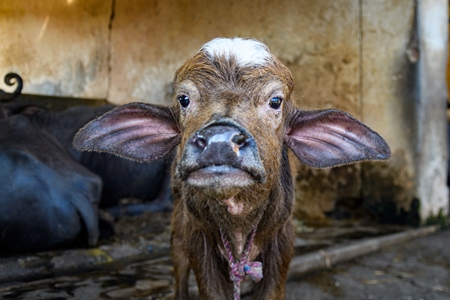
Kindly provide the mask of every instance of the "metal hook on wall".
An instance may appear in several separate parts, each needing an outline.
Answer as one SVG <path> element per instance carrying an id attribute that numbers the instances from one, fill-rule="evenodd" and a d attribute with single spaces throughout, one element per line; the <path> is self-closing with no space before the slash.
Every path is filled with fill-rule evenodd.
<path id="1" fill-rule="evenodd" d="M 4 102 L 13 100 L 14 99 L 19 95 L 20 95 L 23 87 L 23 80 L 18 74 L 10 72 L 12 73 L 7 73 L 4 78 L 5 85 L 12 86 L 16 84 L 17 84 L 17 88 L 12 93 L 8 93 L 1 89 L 0 90 L 0 102 Z"/>

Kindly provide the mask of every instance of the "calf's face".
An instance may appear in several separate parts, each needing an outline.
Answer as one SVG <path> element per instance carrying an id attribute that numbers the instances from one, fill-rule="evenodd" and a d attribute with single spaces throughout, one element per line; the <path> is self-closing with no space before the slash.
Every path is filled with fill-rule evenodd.
<path id="1" fill-rule="evenodd" d="M 273 57 L 265 46 L 258 42 L 250 40 L 241 40 L 230 45 L 230 40 L 222 39 L 206 44 L 199 52 L 177 71 L 174 82 L 177 104 L 175 108 L 177 120 L 181 129 L 181 145 L 174 174 L 176 179 L 210 197 L 231 205 L 236 204 L 235 196 L 242 198 L 241 192 L 248 196 L 248 188 L 269 191 L 280 168 L 280 160 L 285 122 L 293 81 L 289 71 Z M 231 47 L 239 46 L 239 42 L 255 55 L 250 56 L 231 51 Z M 238 206 L 229 206 L 230 212 L 239 213 Z"/>

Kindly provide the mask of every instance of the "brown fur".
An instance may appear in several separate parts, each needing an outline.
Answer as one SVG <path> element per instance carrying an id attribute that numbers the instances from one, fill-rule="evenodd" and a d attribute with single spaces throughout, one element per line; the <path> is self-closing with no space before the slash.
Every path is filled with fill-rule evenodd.
<path id="1" fill-rule="evenodd" d="M 253 248 L 259 250 L 252 259 L 263 262 L 264 276 L 263 280 L 255 285 L 254 299 L 284 299 L 284 285 L 289 264 L 293 251 L 293 231 L 291 221 L 291 214 L 293 203 L 293 188 L 286 148 L 283 147 L 284 121 L 280 121 L 278 127 L 263 126 L 274 122 L 259 119 L 258 109 L 263 109 L 257 102 L 266 100 L 270 95 L 260 95 L 269 82 L 277 81 L 282 88 L 287 103 L 294 84 L 289 71 L 275 59 L 270 67 L 238 68 L 232 60 L 219 59 L 212 63 L 201 51 L 177 71 L 175 78 L 175 87 L 185 80 L 191 80 L 198 88 L 201 100 L 194 104 L 200 107 L 188 116 L 184 115 L 177 106 L 176 110 L 184 131 L 175 164 L 179 161 L 183 145 L 193 132 L 207 122 L 211 115 L 216 114 L 236 120 L 257 139 L 258 149 L 268 176 L 264 184 L 256 184 L 239 192 L 235 197 L 253 209 L 238 216 L 229 214 L 226 206 L 219 203 L 218 199 L 211 199 L 201 191 L 186 185 L 175 175 L 173 181 L 176 201 L 172 221 L 172 257 L 175 267 L 176 291 L 175 299 L 187 299 L 187 278 L 191 267 L 197 279 L 201 299 L 232 299 L 233 286 L 229 278 L 229 267 L 224 252 L 220 236 L 220 228 L 225 231 L 232 244 L 235 258 L 241 255 L 237 252 L 235 231 L 242 232 L 244 239 L 256 225 L 257 231 Z M 278 119 L 289 113 L 290 105 L 285 105 L 284 110 L 272 117 Z"/>

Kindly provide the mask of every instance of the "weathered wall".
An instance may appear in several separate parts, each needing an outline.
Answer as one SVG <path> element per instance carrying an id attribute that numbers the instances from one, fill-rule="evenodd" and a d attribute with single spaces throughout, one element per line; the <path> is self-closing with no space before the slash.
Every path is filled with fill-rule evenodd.
<path id="1" fill-rule="evenodd" d="M 108 24 L 111 7 L 111 3 L 107 1 L 64 1 L 56 0 L 26 1 L 6 0 L 0 2 L 0 76 L 12 71 L 16 72 L 24 78 L 24 93 L 95 98 L 106 98 L 108 87 L 108 68 L 107 64 L 108 50 Z"/>
<path id="2" fill-rule="evenodd" d="M 429 205 L 434 202 L 425 194 L 439 189 L 439 207 L 448 207 L 448 199 L 443 196 L 442 168 L 434 168 L 438 178 L 430 190 L 417 188 L 429 184 L 422 179 L 431 176 L 424 166 L 427 162 L 416 163 L 421 153 L 419 145 L 428 130 L 443 131 L 439 126 L 422 126 L 425 119 L 438 117 L 435 113 L 420 115 L 418 84 L 418 44 L 414 37 L 415 2 L 408 0 L 325 0 L 321 1 L 309 0 L 254 1 L 250 0 L 213 1 L 199 0 L 135 0 L 47 1 L 3 0 L 0 5 L 0 75 L 12 71 L 20 73 L 25 81 L 24 93 L 31 93 L 108 99 L 111 103 L 120 104 L 135 101 L 166 103 L 171 91 L 171 79 L 176 69 L 205 42 L 215 37 L 251 36 L 265 42 L 274 54 L 286 63 L 294 75 L 296 102 L 304 108 L 326 108 L 335 107 L 351 113 L 385 136 L 392 149 L 392 158 L 387 162 L 365 163 L 325 170 L 314 170 L 302 165 L 296 179 L 297 214 L 322 219 L 325 212 L 333 212 L 335 216 L 352 216 L 345 211 L 335 209 L 337 205 L 350 209 L 361 208 L 384 220 L 391 221 L 419 219 L 417 206 L 425 210 L 420 217 L 424 218 L 438 209 Z M 439 146 L 438 157 L 433 164 L 444 163 L 443 146 Z M 428 151 L 431 156 L 437 153 Z"/>
<path id="3" fill-rule="evenodd" d="M 170 91 L 169 84 L 177 68 L 204 43 L 217 36 L 231 37 L 236 36 L 254 37 L 269 45 L 270 49 L 290 67 L 296 80 L 297 92 L 301 104 L 310 107 L 337 106 L 353 113 L 358 113 L 358 0 L 335 1 L 285 0 L 275 2 L 242 0 L 220 1 L 131 0 L 116 2 L 112 34 L 112 68 L 110 100 L 115 103 L 124 103 L 134 100 L 153 102 L 161 102 Z"/>
<path id="4" fill-rule="evenodd" d="M 417 194 L 421 204 L 420 215 L 422 220 L 438 215 L 447 215 L 449 211 L 448 189 L 446 183 L 447 167 L 441 163 L 448 160 L 448 152 L 446 139 L 447 135 L 446 105 L 447 101 L 447 93 L 445 77 L 448 52 L 447 46 L 448 30 L 447 24 L 449 19 L 447 0 L 420 0 L 418 4 L 418 15 L 417 30 L 420 53 L 418 64 L 418 100 L 416 114 L 416 119 L 419 126 L 417 134 L 417 143 L 416 178 Z"/>
<path id="5" fill-rule="evenodd" d="M 380 219 L 386 221 L 425 222 L 429 217 L 448 213 L 448 189 L 446 185 L 447 170 L 446 119 L 446 97 L 445 72 L 447 53 L 447 42 L 448 2 L 444 0 L 420 0 L 416 3 L 408 0 L 388 1 L 376 1 L 364 0 L 362 4 L 362 52 L 361 76 L 362 120 L 377 129 L 388 141 L 392 150 L 392 158 L 386 163 L 366 163 L 363 168 L 363 196 L 367 207 Z M 383 16 L 383 18 L 373 18 L 373 16 Z"/>
<path id="6" fill-rule="evenodd" d="M 415 183 L 415 151 L 417 126 L 415 118 L 417 92 L 416 83 L 416 66 L 414 61 L 418 58 L 408 56 L 409 51 L 417 51 L 417 45 L 413 45 L 414 35 L 415 6 L 413 1 L 405 0 L 389 1 L 376 1 L 364 0 L 362 4 L 362 35 L 361 92 L 362 103 L 361 108 L 363 121 L 377 129 L 386 139 L 391 146 L 392 158 L 386 163 L 364 163 L 363 173 L 365 205 L 380 219 L 391 221 L 408 218 L 417 221 L 416 212 L 411 211 L 411 206 L 416 194 Z M 372 16 L 384 16 L 376 19 Z M 410 216 L 409 211 L 415 215 Z M 409 53 L 413 56 L 418 54 Z"/>

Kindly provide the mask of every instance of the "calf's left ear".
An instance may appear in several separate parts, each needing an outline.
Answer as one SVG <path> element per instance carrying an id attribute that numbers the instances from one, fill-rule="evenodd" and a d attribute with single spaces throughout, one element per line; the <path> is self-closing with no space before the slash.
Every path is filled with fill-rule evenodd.
<path id="1" fill-rule="evenodd" d="M 159 159 L 163 157 L 171 150 L 180 143 L 180 132 L 175 119 L 170 108 L 142 103 L 130 103 L 116 108 L 93 120 L 78 131 L 74 138 L 73 144 L 76 149 L 82 151 L 87 151 L 104 152 L 113 154 L 136 161 L 145 162 Z"/>
<path id="2" fill-rule="evenodd" d="M 390 148 L 384 139 L 378 134 L 348 114 L 338 110 L 328 110 L 306 111 L 296 110 L 288 125 L 285 137 L 285 142 L 293 151 L 301 162 L 313 167 L 322 168 L 347 164 L 358 161 L 373 160 L 384 160 L 390 157 Z"/>

